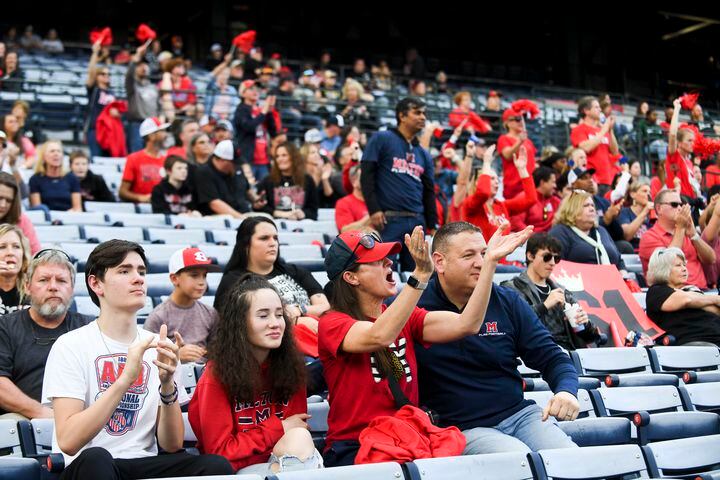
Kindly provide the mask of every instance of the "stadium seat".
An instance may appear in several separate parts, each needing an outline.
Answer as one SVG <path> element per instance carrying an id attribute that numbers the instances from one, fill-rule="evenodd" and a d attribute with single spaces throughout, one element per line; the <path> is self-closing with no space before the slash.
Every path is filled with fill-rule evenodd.
<path id="1" fill-rule="evenodd" d="M 45 225 L 49 223 L 46 213 L 42 210 L 23 210 L 23 214 L 25 214 L 30 220 L 34 226 Z"/>
<path id="2" fill-rule="evenodd" d="M 329 403 L 320 397 L 317 397 L 322 401 L 316 402 L 308 402 L 308 414 L 311 415 L 307 422 L 314 442 L 316 447 L 319 451 L 322 451 L 325 445 L 325 438 L 328 428 L 327 421 L 329 410 Z"/>
<path id="3" fill-rule="evenodd" d="M 174 215 L 170 215 L 168 216 L 170 224 L 174 227 L 183 226 L 187 229 L 200 229 L 205 230 L 220 229 L 224 229 L 228 228 L 227 222 L 224 218 L 216 217 L 198 217 L 200 218 L 186 216 Z"/>
<path id="4" fill-rule="evenodd" d="M 181 373 L 183 380 L 183 385 L 188 393 L 191 397 L 194 392 L 197 385 L 197 380 L 195 372 L 195 368 L 196 364 L 192 362 L 186 363 L 181 363 Z"/>
<path id="5" fill-rule="evenodd" d="M 50 218 L 51 222 L 60 222 L 64 225 L 107 225 L 107 220 L 104 212 L 81 212 L 59 211 L 50 211 Z"/>
<path id="6" fill-rule="evenodd" d="M 528 392 L 535 391 L 542 391 L 551 390 L 549 385 L 545 380 L 538 378 L 533 378 L 523 377 L 524 385 L 524 391 Z M 590 390 L 596 389 L 601 387 L 601 383 L 598 379 L 590 377 L 581 377 L 578 377 L 579 389 Z"/>
<path id="7" fill-rule="evenodd" d="M 279 234 L 279 243 L 282 245 L 311 245 L 314 241 L 324 245 L 325 241 L 324 234 L 317 232 L 309 233 L 287 232 L 281 231 Z"/>
<path id="8" fill-rule="evenodd" d="M 660 373 L 672 373 L 677 375 L 681 375 L 687 371 L 713 371 L 720 372 L 720 350 L 716 347 L 690 346 L 658 346 L 649 349 L 650 361 L 654 371 Z"/>
<path id="9" fill-rule="evenodd" d="M 405 464 L 409 474 L 408 480 L 446 480 L 463 479 L 486 480 L 500 479 L 507 480 L 530 480 L 534 478 L 526 453 L 518 452 L 510 452 L 479 455 L 472 455 L 452 457 L 421 459 Z"/>
<path id="10" fill-rule="evenodd" d="M 234 246 L 236 242 L 236 238 L 237 234 L 235 230 L 224 230 L 215 229 L 211 230 L 212 240 L 215 244 L 222 245 Z"/>
<path id="11" fill-rule="evenodd" d="M 599 446 L 579 448 L 568 448 L 549 450 L 543 450 L 529 454 L 529 458 L 533 465 L 538 478 L 551 480 L 556 479 L 568 480 L 573 479 L 609 479 L 648 478 L 648 469 L 639 446 L 635 445 L 613 445 L 611 446 Z"/>
<path id="12" fill-rule="evenodd" d="M 687 397 L 697 411 L 705 411 L 714 412 L 720 414 L 720 382 L 715 382 L 711 383 L 703 383 L 689 384 L 679 388 L 687 393 Z"/>
<path id="13" fill-rule="evenodd" d="M 598 417 L 597 415 L 590 396 L 587 390 L 580 389 L 577 396 L 580 407 L 580 412 L 578 418 Z M 552 391 L 548 390 L 544 391 L 524 392 L 524 399 L 532 400 L 541 407 L 544 408 L 554 395 Z"/>
<path id="14" fill-rule="evenodd" d="M 129 227 L 145 227 L 170 228 L 167 222 L 167 216 L 163 214 L 139 214 L 134 212 L 113 212 L 108 214 L 109 223 L 112 224 L 120 223 L 124 226 Z"/>
<path id="15" fill-rule="evenodd" d="M 84 271 L 84 267 L 88 257 L 93 250 L 98 246 L 93 244 L 70 242 L 63 242 L 58 245 L 58 247 L 69 255 L 74 260 L 78 262 L 77 268 L 78 272 Z"/>
<path id="16" fill-rule="evenodd" d="M 208 288 L 207 295 L 215 295 L 215 294 L 220 283 L 222 277 L 222 273 L 216 272 L 208 273 L 207 278 Z"/>
<path id="17" fill-rule="evenodd" d="M 120 239 L 140 243 L 145 243 L 145 236 L 142 227 L 123 227 L 101 226 L 91 226 L 93 225 L 84 227 L 85 237 L 89 243 L 101 243 L 113 239 Z"/>
<path id="18" fill-rule="evenodd" d="M 642 348 L 629 348 L 620 347 L 614 348 L 580 349 L 569 353 L 579 375 L 587 376 L 591 376 L 604 379 L 608 374 L 639 373 L 652 373 L 649 357 L 646 349 Z"/>
<path id="19" fill-rule="evenodd" d="M 12 455 L 13 456 L 19 456 L 22 454 L 20 444 L 20 440 L 17 427 L 17 420 L 3 419 L 0 422 L 0 456 Z"/>
<path id="20" fill-rule="evenodd" d="M 530 368 L 525 365 L 521 358 L 517 358 L 518 366 L 517 368 L 523 378 L 528 377 L 534 378 L 542 376 L 539 371 Z"/>
<path id="21" fill-rule="evenodd" d="M 147 293 L 148 297 L 156 297 L 169 296 L 174 289 L 167 273 L 152 273 L 146 275 L 145 280 L 147 287 Z"/>
<path id="22" fill-rule="evenodd" d="M 88 296 L 89 294 L 85 281 L 85 277 L 84 272 L 78 272 L 76 276 L 73 295 L 76 297 L 83 296 Z"/>
<path id="23" fill-rule="evenodd" d="M 686 410 L 679 391 L 675 386 L 645 386 L 643 387 L 603 388 L 589 392 L 597 411 L 600 416 L 624 416 L 629 418 L 637 412 L 645 411 L 649 413 L 674 411 L 678 412 Z"/>
<path id="24" fill-rule="evenodd" d="M 643 310 L 646 310 L 646 292 L 633 292 L 633 296 Z"/>
<path id="25" fill-rule="evenodd" d="M 136 209 L 135 204 L 124 202 L 101 202 L 87 201 L 84 205 L 85 210 L 88 212 L 119 213 L 136 213 Z"/>
<path id="26" fill-rule="evenodd" d="M 74 300 L 75 302 L 75 310 L 78 313 L 95 317 L 100 314 L 100 309 L 94 304 L 89 296 L 76 296 Z M 145 306 L 140 310 L 137 313 L 138 320 L 144 320 L 151 312 L 153 308 L 152 298 L 148 295 L 145 299 Z"/>
<path id="27" fill-rule="evenodd" d="M 53 242 L 78 242 L 83 241 L 80 227 L 76 225 L 58 225 L 54 226 L 46 225 L 34 226 L 39 239 L 52 239 Z"/>
<path id="28" fill-rule="evenodd" d="M 321 247 L 317 245 L 288 245 L 280 247 L 280 254 L 282 258 L 288 262 L 292 263 L 298 260 L 316 260 L 323 261 L 323 253 Z"/>
<path id="29" fill-rule="evenodd" d="M 148 214 L 152 213 L 152 208 L 151 204 L 147 203 L 138 203 L 140 204 L 136 204 L 136 211 L 139 213 L 144 214 Z"/>
<path id="30" fill-rule="evenodd" d="M 222 245 L 218 245 L 207 243 L 202 244 L 197 245 L 207 256 L 216 260 L 218 265 L 223 268 L 226 266 L 230 259 L 233 251 L 233 246 Z"/>
<path id="31" fill-rule="evenodd" d="M 319 208 L 318 211 L 318 221 L 334 221 L 335 219 L 335 209 L 333 208 Z"/>
<path id="32" fill-rule="evenodd" d="M 200 229 L 178 229 L 158 228 L 152 227 L 147 229 L 148 240 L 153 243 L 171 243 L 175 244 L 182 243 L 188 245 L 192 244 L 193 245 L 205 243 L 207 240 L 205 231 Z"/>
<path id="33" fill-rule="evenodd" d="M 168 263 L 170 258 L 175 251 L 185 248 L 190 245 L 182 244 L 146 244 L 142 246 L 149 264 L 149 273 L 168 273 Z"/>
<path id="34" fill-rule="evenodd" d="M 720 473 L 720 435 L 712 435 L 693 438 L 688 438 L 651 443 L 643 447 L 643 451 L 650 473 L 653 477 L 662 478 L 672 477 L 693 478 L 704 473 Z"/>
<path id="35" fill-rule="evenodd" d="M 402 480 L 404 477 L 402 469 L 400 464 L 393 462 L 383 462 L 385 463 L 366 464 L 328 468 L 316 470 L 303 470 L 291 472 L 283 472 L 267 476 L 266 480 Z"/>
<path id="36" fill-rule="evenodd" d="M 31 458 L 9 457 L 0 457 L 0 480 L 41 480 L 42 470 L 39 462 Z"/>
<path id="37" fill-rule="evenodd" d="M 122 170 L 126 162 L 126 157 L 110 157 L 94 156 L 92 160 L 91 169 L 95 164 L 100 165 L 107 165 L 116 166 L 120 170 Z"/>
<path id="38" fill-rule="evenodd" d="M 49 454 L 52 450 L 52 443 L 54 427 L 54 423 L 53 419 L 46 418 L 42 419 L 32 419 L 31 422 L 34 438 L 36 453 L 41 454 Z"/>

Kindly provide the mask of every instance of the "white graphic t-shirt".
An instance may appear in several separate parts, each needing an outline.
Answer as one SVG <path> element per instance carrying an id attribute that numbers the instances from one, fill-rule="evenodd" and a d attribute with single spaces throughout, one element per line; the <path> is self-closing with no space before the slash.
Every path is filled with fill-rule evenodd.
<path id="1" fill-rule="evenodd" d="M 72 398 L 84 401 L 86 409 L 92 404 L 116 381 L 125 365 L 128 346 L 102 335 L 96 320 L 87 325 L 59 337 L 53 346 L 48 357 L 43 383 L 42 404 L 50 406 L 53 398 Z M 155 434 L 159 403 L 159 385 L 158 369 L 152 361 L 157 358 L 156 349 L 150 348 L 144 353 L 142 370 L 137 379 L 124 395 L 119 405 L 100 432 L 74 456 L 64 454 L 66 466 L 86 448 L 103 447 L 115 458 L 138 458 L 154 456 L 158 454 Z M 175 380 L 178 386 L 180 404 L 186 403 L 189 399 L 183 386 L 179 367 L 175 373 Z M 140 339 L 158 335 L 138 328 Z M 53 438 L 53 452 L 61 452 L 54 433 Z"/>

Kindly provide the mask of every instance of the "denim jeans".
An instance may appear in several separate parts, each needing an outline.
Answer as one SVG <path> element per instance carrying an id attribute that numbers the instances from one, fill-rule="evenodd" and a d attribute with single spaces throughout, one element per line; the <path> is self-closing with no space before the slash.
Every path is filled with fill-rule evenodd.
<path id="1" fill-rule="evenodd" d="M 144 143 L 142 138 L 139 132 L 139 128 L 142 122 L 134 121 L 128 121 L 126 132 L 127 140 L 128 152 L 131 153 L 136 152 L 144 148 Z"/>
<path id="2" fill-rule="evenodd" d="M 542 408 L 536 404 L 528 406 L 491 428 L 479 427 L 463 431 L 467 442 L 463 455 L 508 452 L 524 452 L 537 451 L 543 449 L 552 449 L 572 447 L 578 446 L 559 428 L 555 419 L 551 417 L 543 423 L 542 418 Z"/>
<path id="3" fill-rule="evenodd" d="M 387 223 L 381 233 L 383 242 L 399 242 L 402 246 L 402 250 L 399 257 L 399 264 L 402 271 L 413 271 L 415 267 L 414 261 L 404 243 L 404 234 L 411 234 L 414 228 L 419 225 L 425 227 L 423 214 L 419 214 L 411 217 L 399 216 L 386 216 Z M 396 265 L 392 269 L 397 270 L 397 258 L 391 258 Z"/>
<path id="4" fill-rule="evenodd" d="M 87 132 L 87 143 L 90 153 L 91 157 L 104 156 L 104 152 L 100 146 L 97 141 L 96 134 L 96 129 L 89 129 Z"/>
<path id="5" fill-rule="evenodd" d="M 269 164 L 261 165 L 254 165 L 254 163 L 251 167 L 252 173 L 257 183 L 261 181 L 270 173 L 270 168 Z"/>

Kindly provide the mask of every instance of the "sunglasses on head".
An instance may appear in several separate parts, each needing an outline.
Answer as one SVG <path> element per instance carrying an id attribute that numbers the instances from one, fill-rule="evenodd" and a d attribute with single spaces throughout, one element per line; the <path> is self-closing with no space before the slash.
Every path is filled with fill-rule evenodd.
<path id="1" fill-rule="evenodd" d="M 378 234 L 371 232 L 366 234 L 362 235 L 358 243 L 352 251 L 350 256 L 343 267 L 340 271 L 341 273 L 347 270 L 354 262 L 353 258 L 355 255 L 359 247 L 362 246 L 369 250 L 373 248 L 377 243 L 381 243 L 382 241 Z"/>
<path id="2" fill-rule="evenodd" d="M 73 263 L 71 259 L 67 253 L 62 250 L 51 248 L 46 248 L 48 249 L 43 249 L 39 251 L 33 256 L 33 260 L 38 259 L 44 256 L 45 256 L 51 252 L 60 254 L 66 258 L 68 262 Z"/>

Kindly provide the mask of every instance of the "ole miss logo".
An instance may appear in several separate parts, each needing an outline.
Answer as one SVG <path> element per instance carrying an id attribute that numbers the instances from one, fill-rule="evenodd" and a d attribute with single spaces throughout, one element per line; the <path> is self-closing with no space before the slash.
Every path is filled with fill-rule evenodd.
<path id="1" fill-rule="evenodd" d="M 482 336 L 488 336 L 505 335 L 505 333 L 498 330 L 498 322 L 496 321 L 494 322 L 484 322 L 485 332 L 478 335 Z"/>

